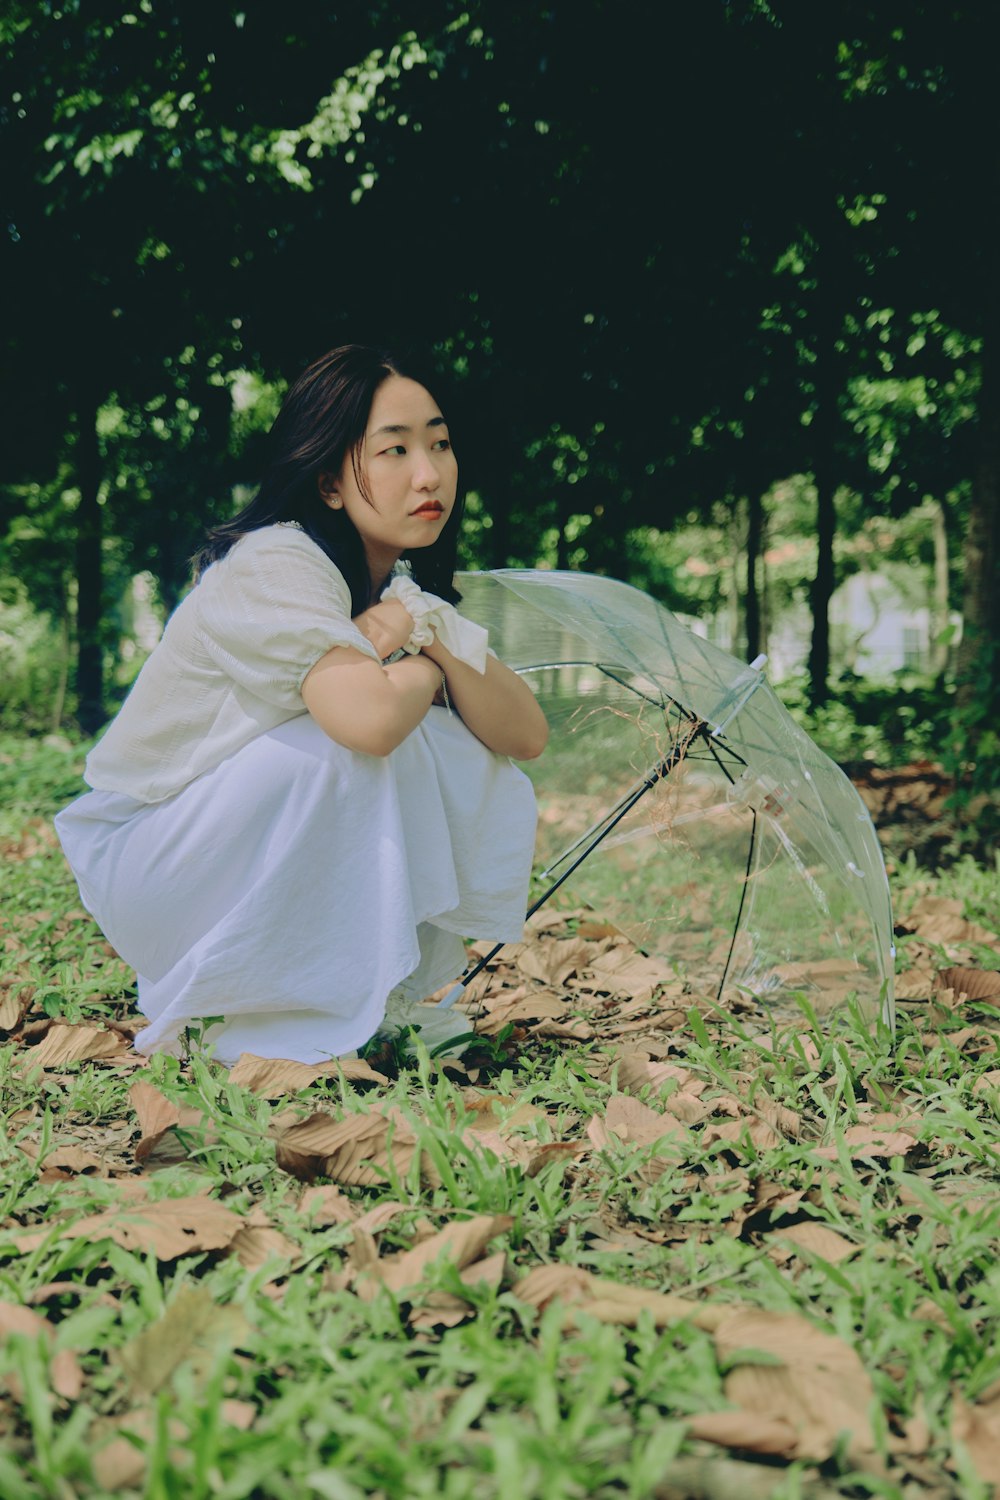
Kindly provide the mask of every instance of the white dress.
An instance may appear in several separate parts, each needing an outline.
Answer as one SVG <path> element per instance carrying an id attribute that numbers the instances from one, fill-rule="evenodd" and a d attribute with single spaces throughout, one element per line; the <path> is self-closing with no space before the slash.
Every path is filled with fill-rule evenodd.
<path id="1" fill-rule="evenodd" d="M 205 1030 L 220 1060 L 231 1065 L 242 1052 L 316 1063 L 354 1050 L 377 1031 L 390 990 L 401 986 L 407 999 L 419 1000 L 458 977 L 464 965 L 463 936 L 510 943 L 522 936 L 536 815 L 532 783 L 509 760 L 490 751 L 446 708 L 436 707 L 388 758 L 371 757 L 333 743 L 304 710 L 259 733 L 169 797 L 150 801 L 107 787 L 90 791 L 57 815 L 56 827 L 85 904 L 119 954 L 137 971 L 139 1008 L 151 1024 L 136 1037 L 139 1052 L 179 1051 L 186 1027 L 209 1018 L 225 1018 Z"/>

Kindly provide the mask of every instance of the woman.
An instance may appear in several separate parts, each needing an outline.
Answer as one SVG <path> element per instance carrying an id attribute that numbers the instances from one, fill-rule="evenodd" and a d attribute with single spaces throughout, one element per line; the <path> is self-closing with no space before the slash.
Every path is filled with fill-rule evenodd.
<path id="1" fill-rule="evenodd" d="M 292 387 L 268 437 L 269 461 L 256 498 L 236 518 L 214 530 L 196 562 L 196 585 L 176 610 L 123 707 L 87 760 L 89 792 L 57 816 L 56 826 L 85 901 L 122 957 L 137 970 L 139 1006 L 151 1023 L 136 1039 L 139 1051 L 178 1050 L 186 1029 L 197 1025 L 227 1065 L 244 1052 L 314 1062 L 350 1053 L 382 1027 L 418 1024 L 430 1046 L 469 1026 L 463 1019 L 417 1002 L 457 976 L 464 961 L 463 936 L 510 942 L 521 935 L 536 815 L 530 783 L 507 757 L 534 758 L 546 743 L 547 727 L 530 689 L 486 650 L 486 633 L 453 610 L 458 471 L 445 417 L 429 390 L 398 360 L 373 348 L 345 345 L 316 360 Z"/>

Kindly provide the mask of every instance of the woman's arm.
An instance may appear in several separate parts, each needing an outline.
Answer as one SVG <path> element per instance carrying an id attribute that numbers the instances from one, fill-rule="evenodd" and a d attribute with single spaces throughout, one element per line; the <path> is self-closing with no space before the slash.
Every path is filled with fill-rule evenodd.
<path id="1" fill-rule="evenodd" d="M 486 671 L 482 674 L 453 655 L 436 639 L 420 652 L 443 671 L 449 697 L 466 725 L 487 747 L 497 753 L 525 760 L 534 759 L 542 753 L 548 740 L 548 724 L 531 690 L 524 681 L 494 657 L 488 657 Z"/>
<path id="2" fill-rule="evenodd" d="M 412 655 L 384 667 L 352 647 L 334 647 L 313 666 L 303 682 L 301 692 L 307 710 L 329 737 L 346 748 L 380 757 L 389 755 L 424 718 L 443 679 L 442 670 L 424 655 Z"/>

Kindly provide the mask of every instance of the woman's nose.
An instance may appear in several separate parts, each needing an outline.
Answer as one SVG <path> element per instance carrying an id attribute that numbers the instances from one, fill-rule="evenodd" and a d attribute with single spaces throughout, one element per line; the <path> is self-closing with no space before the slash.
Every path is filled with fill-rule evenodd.
<path id="1" fill-rule="evenodd" d="M 440 477 L 437 468 L 430 456 L 424 453 L 418 453 L 414 459 L 413 477 L 412 481 L 414 489 L 421 490 L 434 490 L 440 485 Z"/>

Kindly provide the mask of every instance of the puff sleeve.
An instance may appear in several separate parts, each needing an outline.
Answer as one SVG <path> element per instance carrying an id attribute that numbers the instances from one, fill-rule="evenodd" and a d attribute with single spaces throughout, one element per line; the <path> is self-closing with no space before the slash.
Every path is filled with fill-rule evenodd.
<path id="1" fill-rule="evenodd" d="M 248 534 L 206 572 L 197 589 L 202 644 L 212 662 L 238 686 L 280 709 L 301 709 L 301 684 L 313 665 L 333 646 L 350 646 L 378 661 L 377 651 L 351 620 L 351 596 L 346 580 L 317 544 L 295 526 L 276 525 Z"/>

